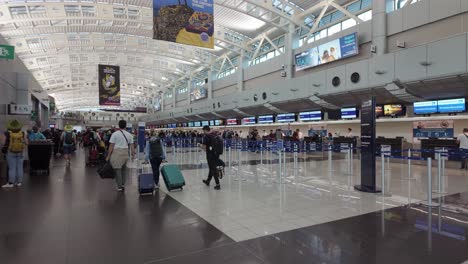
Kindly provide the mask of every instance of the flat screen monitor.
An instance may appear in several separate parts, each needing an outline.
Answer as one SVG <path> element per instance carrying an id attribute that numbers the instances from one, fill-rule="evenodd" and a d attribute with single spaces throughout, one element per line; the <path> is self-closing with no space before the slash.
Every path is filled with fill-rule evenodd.
<path id="1" fill-rule="evenodd" d="M 227 119 L 226 122 L 228 126 L 234 125 L 238 125 L 238 123 L 237 119 Z"/>
<path id="2" fill-rule="evenodd" d="M 456 98 L 458 99 L 440 100 L 438 102 L 438 112 L 441 113 L 449 113 L 464 112 L 466 109 L 465 98 Z"/>
<path id="3" fill-rule="evenodd" d="M 342 108 L 341 111 L 341 118 L 344 119 L 353 119 L 357 118 L 357 110 L 354 106 L 353 108 Z"/>
<path id="4" fill-rule="evenodd" d="M 189 122 L 188 125 L 188 127 L 194 127 L 194 123 L 193 122 Z"/>
<path id="5" fill-rule="evenodd" d="M 209 126 L 209 121 L 202 121 L 201 124 L 202 128 L 204 126 Z"/>
<path id="6" fill-rule="evenodd" d="M 376 105 L 375 112 L 377 118 L 380 117 L 384 116 L 384 106 L 382 105 Z"/>
<path id="7" fill-rule="evenodd" d="M 277 122 L 282 123 L 295 122 L 296 120 L 296 115 L 293 113 L 285 113 L 283 114 L 278 114 L 277 117 Z"/>
<path id="8" fill-rule="evenodd" d="M 258 119 L 258 123 L 261 124 L 273 123 L 274 122 L 273 115 L 267 115 L 263 116 L 259 116 Z"/>
<path id="9" fill-rule="evenodd" d="M 214 120 L 215 124 L 213 125 L 218 126 L 223 126 L 224 124 L 224 120 Z"/>
<path id="10" fill-rule="evenodd" d="M 195 122 L 194 123 L 194 127 L 201 127 L 201 122 L 199 121 Z"/>
<path id="11" fill-rule="evenodd" d="M 295 67 L 296 71 L 298 71 L 306 69 L 352 56 L 359 54 L 359 49 L 357 33 L 353 33 L 343 37 L 304 51 L 295 55 Z"/>
<path id="12" fill-rule="evenodd" d="M 318 121 L 322 120 L 322 112 L 320 111 L 312 111 L 310 112 L 303 112 L 299 113 L 299 117 L 300 121 Z"/>
<path id="13" fill-rule="evenodd" d="M 340 120 L 341 118 L 341 110 L 339 109 L 335 110 L 330 110 L 326 113 L 328 113 L 328 120 Z"/>
<path id="14" fill-rule="evenodd" d="M 248 118 L 243 118 L 242 121 L 242 125 L 256 124 L 256 120 L 255 117 L 246 117 Z"/>
<path id="15" fill-rule="evenodd" d="M 209 126 L 214 126 L 215 125 L 215 121 L 214 120 L 210 120 L 209 122 Z"/>
<path id="16" fill-rule="evenodd" d="M 430 114 L 437 113 L 438 111 L 438 105 L 437 101 L 427 101 L 423 102 L 416 102 L 413 104 L 414 114 L 419 115 Z"/>
<path id="17" fill-rule="evenodd" d="M 388 105 L 384 105 L 384 116 L 402 116 L 405 114 L 404 109 L 404 107 L 400 104 L 386 104 Z"/>

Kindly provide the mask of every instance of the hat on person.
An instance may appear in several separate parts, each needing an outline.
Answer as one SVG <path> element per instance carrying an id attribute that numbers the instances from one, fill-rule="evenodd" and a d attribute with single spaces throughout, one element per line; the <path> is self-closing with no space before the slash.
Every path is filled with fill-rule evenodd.
<path id="1" fill-rule="evenodd" d="M 71 125 L 65 125 L 64 130 L 68 132 L 73 131 L 73 126 Z"/>
<path id="2" fill-rule="evenodd" d="M 7 127 L 8 130 L 17 131 L 21 130 L 23 126 L 18 120 L 14 119 L 8 122 Z"/>

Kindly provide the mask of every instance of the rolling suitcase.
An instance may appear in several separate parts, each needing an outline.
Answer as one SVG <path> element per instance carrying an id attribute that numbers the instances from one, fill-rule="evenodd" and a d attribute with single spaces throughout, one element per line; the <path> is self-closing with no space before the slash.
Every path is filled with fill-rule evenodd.
<path id="1" fill-rule="evenodd" d="M 173 191 L 171 190 L 178 189 L 183 190 L 183 186 L 185 186 L 185 179 L 178 166 L 174 164 L 171 164 L 167 165 L 163 165 L 161 169 L 162 176 L 168 191 Z"/>
<path id="2" fill-rule="evenodd" d="M 154 193 L 155 185 L 152 173 L 144 172 L 143 164 L 140 164 L 140 172 L 141 172 L 138 176 L 138 190 L 140 194 L 140 195 L 145 194 Z"/>

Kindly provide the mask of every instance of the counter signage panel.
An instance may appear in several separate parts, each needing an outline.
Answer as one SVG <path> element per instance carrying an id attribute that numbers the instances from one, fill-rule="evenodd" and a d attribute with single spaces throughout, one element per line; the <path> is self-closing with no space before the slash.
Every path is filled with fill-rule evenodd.
<path id="1" fill-rule="evenodd" d="M 341 118 L 344 119 L 352 119 L 357 118 L 357 109 L 355 108 L 342 108 L 341 111 Z"/>
<path id="2" fill-rule="evenodd" d="M 295 65 L 296 71 L 298 71 L 306 69 L 345 58 L 359 54 L 359 49 L 358 42 L 357 33 L 353 33 L 343 37 L 304 51 L 295 55 Z"/>
<path id="3" fill-rule="evenodd" d="M 291 122 L 295 122 L 295 114 L 293 113 L 286 113 L 284 114 L 279 114 L 277 117 L 277 122 L 282 123 Z"/>
<path id="4" fill-rule="evenodd" d="M 242 125 L 255 124 L 256 124 L 256 120 L 255 117 L 246 117 L 248 118 L 243 118 L 242 121 Z"/>
<path id="5" fill-rule="evenodd" d="M 439 120 L 437 121 L 417 121 L 413 122 L 413 138 L 454 138 L 454 124 L 453 120 Z"/>
<path id="6" fill-rule="evenodd" d="M 312 111 L 310 112 L 301 112 L 299 115 L 300 120 L 303 121 L 318 121 L 322 120 L 322 112 L 320 111 Z"/>
<path id="7" fill-rule="evenodd" d="M 273 115 L 268 115 L 264 116 L 259 116 L 258 119 L 258 123 L 261 124 L 272 123 L 274 122 Z"/>
<path id="8" fill-rule="evenodd" d="M 415 102 L 413 105 L 414 110 L 414 114 L 420 115 L 437 113 L 438 111 L 438 105 L 437 101 L 428 101 L 424 102 Z"/>
<path id="9" fill-rule="evenodd" d="M 233 125 L 237 125 L 238 124 L 237 119 L 227 119 L 226 122 L 228 126 Z"/>
<path id="10" fill-rule="evenodd" d="M 458 99 L 440 100 L 437 102 L 438 106 L 438 112 L 441 113 L 448 113 L 463 112 L 466 110 L 465 103 L 465 98 L 456 98 Z"/>

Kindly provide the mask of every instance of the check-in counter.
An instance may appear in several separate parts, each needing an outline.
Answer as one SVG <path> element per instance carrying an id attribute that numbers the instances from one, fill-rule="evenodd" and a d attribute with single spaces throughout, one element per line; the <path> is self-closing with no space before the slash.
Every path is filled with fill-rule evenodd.
<path id="1" fill-rule="evenodd" d="M 424 152 L 424 151 L 421 153 L 421 157 L 426 158 L 430 157 L 434 159 L 435 155 L 433 151 L 436 149 L 444 148 L 449 149 L 456 151 L 458 150 L 458 145 L 455 139 L 441 139 L 431 138 L 429 139 L 422 139 L 421 142 L 421 149 L 423 150 L 430 150 L 430 152 Z M 453 160 L 455 161 L 460 160 L 460 156 L 458 155 L 451 154 L 448 158 L 449 160 Z"/>
<path id="2" fill-rule="evenodd" d="M 376 148 L 377 152 L 376 155 L 379 155 L 382 146 L 386 146 L 390 147 L 391 155 L 394 156 L 402 156 L 402 152 L 404 140 L 404 138 L 400 137 L 393 138 L 377 137 L 376 140 Z"/>

